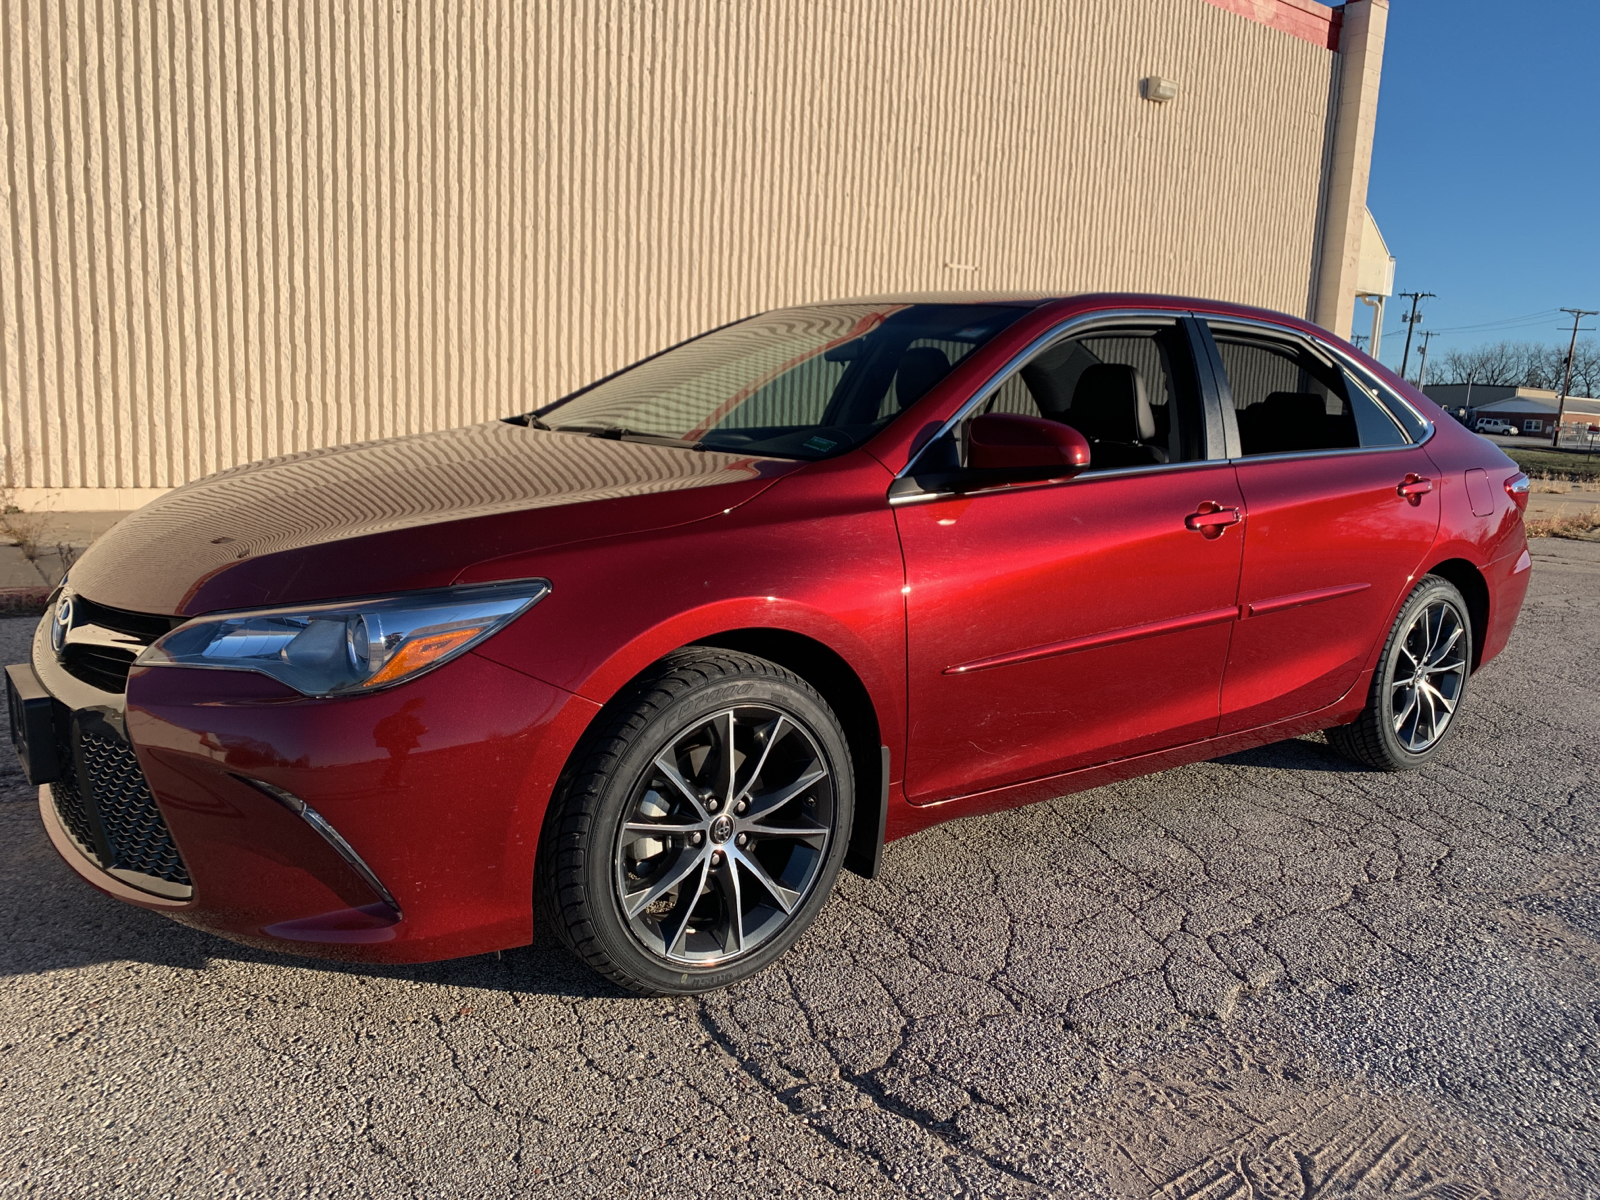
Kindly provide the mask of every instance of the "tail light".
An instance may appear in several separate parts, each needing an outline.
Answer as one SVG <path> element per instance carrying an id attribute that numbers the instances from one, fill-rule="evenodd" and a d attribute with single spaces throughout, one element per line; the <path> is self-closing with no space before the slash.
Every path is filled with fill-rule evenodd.
<path id="1" fill-rule="evenodd" d="M 1505 479 L 1504 486 L 1505 490 L 1520 511 L 1525 511 L 1527 506 L 1530 488 L 1530 481 L 1528 476 L 1521 471 Z"/>

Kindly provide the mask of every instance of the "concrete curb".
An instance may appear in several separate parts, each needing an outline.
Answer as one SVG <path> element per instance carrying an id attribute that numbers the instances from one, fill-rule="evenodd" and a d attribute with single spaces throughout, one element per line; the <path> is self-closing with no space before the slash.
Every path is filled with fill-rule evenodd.
<path id="1" fill-rule="evenodd" d="M 0 588 L 0 616 L 22 616 L 43 614 L 52 589 L 42 586 L 35 587 L 10 587 Z"/>

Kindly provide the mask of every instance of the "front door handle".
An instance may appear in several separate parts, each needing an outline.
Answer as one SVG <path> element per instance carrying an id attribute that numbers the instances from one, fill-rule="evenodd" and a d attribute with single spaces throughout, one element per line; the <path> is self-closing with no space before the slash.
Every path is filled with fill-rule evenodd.
<path id="1" fill-rule="evenodd" d="M 1236 507 L 1224 506 L 1212 501 L 1204 501 L 1199 504 L 1197 511 L 1188 515 L 1185 519 L 1185 527 L 1192 531 L 1201 532 L 1203 536 L 1209 539 L 1219 538 L 1226 527 L 1240 523 L 1243 518 L 1240 509 Z"/>
<path id="2" fill-rule="evenodd" d="M 1431 478 L 1412 473 L 1408 473 L 1402 483 L 1397 486 L 1397 494 L 1408 501 L 1413 506 L 1420 505 L 1422 496 L 1432 492 L 1434 484 Z"/>

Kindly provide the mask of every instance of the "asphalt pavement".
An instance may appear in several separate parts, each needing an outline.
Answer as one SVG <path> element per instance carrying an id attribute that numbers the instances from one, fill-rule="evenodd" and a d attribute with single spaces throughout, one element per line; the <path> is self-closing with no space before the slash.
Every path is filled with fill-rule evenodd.
<path id="1" fill-rule="evenodd" d="M 1354 768 L 1313 736 L 1000 815 L 960 821 L 889 846 L 880 880 L 845 877 L 818 925 L 778 967 L 731 991 L 697 999 L 639 1000 L 603 985 L 554 944 L 413 969 L 333 966 L 246 950 L 99 896 L 55 858 L 13 761 L 0 780 L 0 1194 L 55 1196 L 786 1196 L 1355 1197 L 1600 1196 L 1600 544 L 1540 541 L 1529 603 L 1508 652 L 1473 681 L 1458 737 L 1426 772 L 1392 777 Z M 19 661 L 32 621 L 0 621 L 0 654 Z"/>

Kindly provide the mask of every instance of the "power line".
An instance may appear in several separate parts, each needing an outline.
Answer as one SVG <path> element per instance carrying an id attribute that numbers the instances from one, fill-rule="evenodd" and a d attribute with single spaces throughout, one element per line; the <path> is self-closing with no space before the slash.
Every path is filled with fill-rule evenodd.
<path id="1" fill-rule="evenodd" d="M 1577 338 L 1580 328 L 1581 321 L 1585 316 L 1600 315 L 1600 311 L 1571 308 L 1562 308 L 1561 312 L 1573 315 L 1573 328 L 1566 361 L 1552 441 L 1552 447 L 1559 447 L 1559 442 L 1565 406 L 1569 391 Z"/>
<path id="2" fill-rule="evenodd" d="M 1415 325 L 1422 319 L 1419 311 L 1420 301 L 1425 298 L 1436 298 L 1436 294 L 1428 293 L 1398 293 L 1403 298 L 1408 298 L 1412 300 L 1412 305 L 1410 314 L 1401 318 L 1407 325 L 1406 344 L 1402 364 L 1401 377 L 1405 379 Z"/>
<path id="3" fill-rule="evenodd" d="M 1436 328 L 1435 332 L 1444 335 L 1466 334 L 1491 332 L 1503 329 L 1512 330 L 1531 330 L 1541 325 L 1552 316 L 1563 310 L 1551 309 L 1544 313 L 1518 318 L 1512 318 L 1502 322 L 1496 322 L 1470 326 Z M 1383 332 L 1385 337 L 1398 336 L 1403 332 L 1404 326 L 1388 329 Z M 1408 319 L 1403 313 L 1400 318 L 1403 323 Z"/>
<path id="4" fill-rule="evenodd" d="M 1562 310 L 1550 309 L 1537 313 L 1508 318 L 1498 321 L 1452 327 L 1443 327 L 1437 330 L 1441 333 L 1467 333 L 1482 332 L 1536 325 L 1544 322 Z"/>
<path id="5" fill-rule="evenodd" d="M 1435 328 L 1435 333 L 1491 333 L 1495 330 L 1530 330 L 1558 314 L 1563 309 L 1545 309 L 1540 312 L 1531 312 L 1520 317 L 1511 317 L 1493 322 L 1483 322 L 1476 325 L 1445 325 Z M 1406 314 L 1400 314 L 1400 328 L 1384 331 L 1385 338 L 1398 338 L 1405 328 Z"/>

